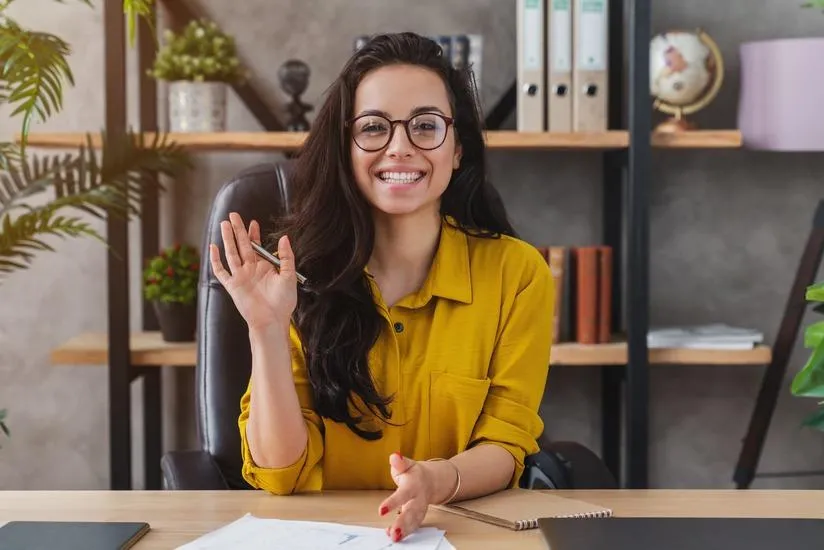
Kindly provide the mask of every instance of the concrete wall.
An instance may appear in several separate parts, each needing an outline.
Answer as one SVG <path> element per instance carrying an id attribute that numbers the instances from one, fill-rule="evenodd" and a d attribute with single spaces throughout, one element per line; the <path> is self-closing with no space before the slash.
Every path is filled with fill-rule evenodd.
<path id="1" fill-rule="evenodd" d="M 652 188 L 651 322 L 656 323 L 724 322 L 754 326 L 773 339 L 816 201 L 821 197 L 820 173 L 824 168 L 822 155 L 781 155 L 736 151 L 655 151 Z M 0 407 L 8 407 L 13 439 L 0 443 L 0 487 L 6 489 L 106 488 L 108 482 L 106 373 L 98 366 L 52 366 L 48 360 L 49 350 L 80 331 L 106 329 L 106 265 L 104 248 L 89 240 L 59 242 L 58 254 L 41 254 L 33 267 L 0 284 Z M 283 102 L 276 75 L 280 63 L 294 56 L 307 61 L 313 72 L 306 100 L 318 106 L 326 86 L 343 64 L 356 34 L 409 29 L 425 33 L 477 32 L 485 36 L 483 93 L 489 101 L 498 98 L 515 75 L 514 0 L 420 0 L 414 9 L 409 2 L 362 0 L 248 0 L 232 3 L 210 0 L 204 3 L 225 29 L 236 36 L 270 99 Z M 762 372 L 758 367 L 661 366 L 653 369 L 651 384 L 651 484 L 656 487 L 728 487 Z M 585 244 L 600 238 L 600 154 L 581 152 L 498 152 L 491 152 L 491 172 L 523 237 L 536 243 Z M 734 125 L 738 86 L 738 45 L 743 41 L 771 37 L 820 35 L 824 30 L 824 14 L 769 0 L 740 0 L 727 2 L 656 0 L 653 30 L 702 26 L 719 42 L 727 65 L 725 85 L 718 99 L 695 119 L 705 127 L 729 128 Z M 41 130 L 78 131 L 99 129 L 103 123 L 103 53 L 101 12 L 72 2 L 62 6 L 48 0 L 17 2 L 11 12 L 25 25 L 58 33 L 73 46 L 72 66 L 78 85 L 66 93 L 66 110 Z M 174 183 L 164 198 L 163 240 L 198 241 L 207 207 L 222 181 L 244 166 L 276 157 L 271 154 L 225 153 L 197 156 L 198 170 L 184 181 Z M 599 376 L 595 369 L 566 367 L 552 370 L 545 408 L 547 430 L 553 437 L 578 439 L 599 449 Z M 824 436 L 798 428 L 813 403 L 789 397 L 788 377 L 764 453 L 762 470 L 820 469 L 824 458 Z M 192 446 L 191 375 L 166 373 L 167 448 Z M 261 129 L 234 96 L 229 108 L 231 131 Z M 820 487 L 820 477 L 757 481 L 757 487 Z M 139 327 L 137 271 L 133 269 L 132 322 Z M 799 345 L 792 361 L 791 374 L 803 364 L 804 354 Z M 135 441 L 135 472 L 140 469 L 140 438 Z M 4 118 L 4 137 L 18 128 Z"/>

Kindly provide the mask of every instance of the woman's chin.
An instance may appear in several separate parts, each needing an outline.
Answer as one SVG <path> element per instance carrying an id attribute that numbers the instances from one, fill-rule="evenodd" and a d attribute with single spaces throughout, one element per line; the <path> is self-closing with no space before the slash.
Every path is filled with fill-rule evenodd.
<path id="1" fill-rule="evenodd" d="M 436 207 L 418 199 L 412 201 L 411 197 L 404 199 L 397 198 L 391 199 L 379 199 L 372 206 L 382 214 L 394 216 L 403 216 L 420 213 L 421 211 L 426 210 L 428 206 Z"/>

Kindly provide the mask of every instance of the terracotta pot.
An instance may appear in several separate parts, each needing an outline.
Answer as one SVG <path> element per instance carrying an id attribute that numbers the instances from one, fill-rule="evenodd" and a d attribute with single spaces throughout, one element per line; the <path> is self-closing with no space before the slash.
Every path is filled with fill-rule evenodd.
<path id="1" fill-rule="evenodd" d="M 171 303 L 156 301 L 152 303 L 157 316 L 161 331 L 163 340 L 169 342 L 190 342 L 195 341 L 197 314 L 197 310 L 196 303 L 189 304 Z"/>

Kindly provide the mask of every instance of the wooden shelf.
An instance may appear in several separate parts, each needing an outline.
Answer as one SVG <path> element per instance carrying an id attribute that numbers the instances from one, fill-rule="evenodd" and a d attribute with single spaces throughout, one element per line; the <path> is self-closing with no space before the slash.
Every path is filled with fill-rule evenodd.
<path id="1" fill-rule="evenodd" d="M 622 149 L 628 147 L 628 132 L 617 130 L 604 132 L 580 133 L 490 131 L 486 133 L 488 148 L 492 150 L 599 150 Z M 221 132 L 217 133 L 168 133 L 169 139 L 194 152 L 221 151 L 293 151 L 299 149 L 306 137 L 305 132 Z M 736 130 L 695 130 L 676 134 L 664 133 L 653 133 L 651 140 L 655 148 L 741 148 L 741 134 Z M 86 133 L 29 133 L 28 145 L 33 147 L 62 149 L 75 148 L 86 143 Z M 99 135 L 95 133 L 92 141 L 95 148 L 100 146 Z M 146 134 L 150 139 L 154 134 Z"/>
<path id="2" fill-rule="evenodd" d="M 169 343 L 163 341 L 159 332 L 138 332 L 132 334 L 130 340 L 131 357 L 133 366 L 194 366 L 196 362 L 196 347 L 194 342 Z M 108 365 L 108 336 L 106 332 L 81 334 L 69 340 L 51 352 L 51 362 L 55 364 L 70 365 Z"/>
<path id="3" fill-rule="evenodd" d="M 772 355 L 771 348 L 767 346 L 759 346 L 746 350 L 729 350 L 673 348 L 649 349 L 649 361 L 651 365 L 731 365 L 748 366 L 759 365 L 764 366 L 770 363 Z M 556 344 L 553 348 L 551 365 L 574 365 L 587 366 L 610 365 L 627 365 L 628 347 L 624 341 L 606 344 L 586 345 L 574 343 Z"/>
<path id="4" fill-rule="evenodd" d="M 741 365 L 767 365 L 771 359 L 771 349 L 765 345 L 751 350 L 734 350 L 672 349 L 651 349 L 649 355 L 651 364 Z M 182 343 L 169 343 L 162 340 L 159 332 L 140 332 L 132 334 L 130 346 L 133 366 L 169 366 L 192 367 L 196 362 L 196 346 L 194 342 Z M 611 365 L 625 365 L 627 360 L 627 345 L 621 342 L 607 344 L 587 345 L 572 343 L 556 344 L 553 349 L 551 364 L 576 366 Z M 107 333 L 85 333 L 71 339 L 51 352 L 51 363 L 63 365 L 106 365 L 108 361 Z"/>

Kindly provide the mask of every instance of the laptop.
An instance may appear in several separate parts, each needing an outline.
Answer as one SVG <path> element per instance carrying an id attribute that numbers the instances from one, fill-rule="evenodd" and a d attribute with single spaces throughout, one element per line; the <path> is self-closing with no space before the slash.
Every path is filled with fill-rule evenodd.
<path id="1" fill-rule="evenodd" d="M 742 518 L 612 518 L 598 519 L 546 518 L 538 519 L 538 526 L 550 550 L 819 550 L 824 549 L 824 519 Z"/>

